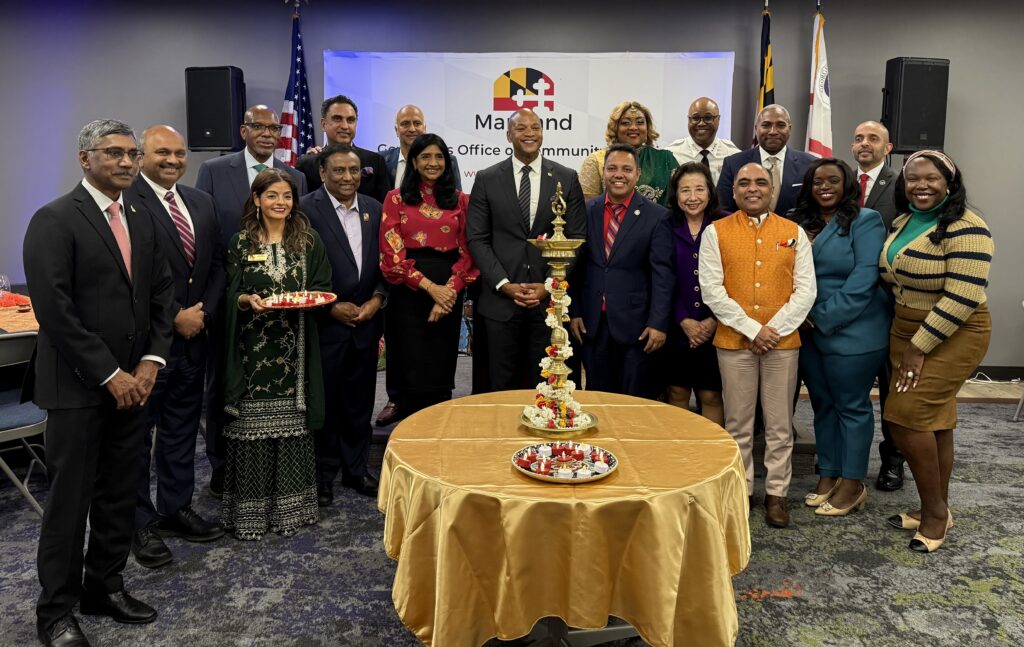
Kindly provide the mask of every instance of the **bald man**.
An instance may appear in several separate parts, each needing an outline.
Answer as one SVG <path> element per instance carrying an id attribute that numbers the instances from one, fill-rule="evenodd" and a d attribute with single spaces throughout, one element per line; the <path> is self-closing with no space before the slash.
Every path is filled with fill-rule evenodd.
<path id="1" fill-rule="evenodd" d="M 280 161 L 273 155 L 282 128 L 275 111 L 264 105 L 254 105 L 245 111 L 240 131 L 246 146 L 242 151 L 204 161 L 199 169 L 196 187 L 212 196 L 215 205 L 222 238 L 222 245 L 226 249 L 232 236 L 239 231 L 243 206 L 251 194 L 250 187 L 259 171 L 273 167 L 289 173 L 298 187 L 300 196 L 308 193 L 305 175 Z M 225 459 L 219 412 L 222 408 L 217 389 L 219 368 L 216 362 L 210 362 L 208 369 L 208 413 L 206 420 L 206 450 L 212 469 L 209 491 L 217 499 L 222 495 Z M 219 356 L 221 334 L 215 329 L 210 331 L 210 353 L 213 358 Z M 211 312 L 219 320 L 220 312 Z"/>
<path id="2" fill-rule="evenodd" d="M 759 393 L 763 412 L 765 432 L 765 517 L 768 525 L 782 528 L 791 523 L 786 500 L 791 477 L 793 399 L 796 390 L 800 337 L 798 331 L 815 301 L 816 287 L 813 259 L 808 235 L 797 224 L 770 211 L 773 177 L 761 164 L 752 161 L 737 169 L 732 193 L 740 210 L 707 226 L 700 247 L 698 277 L 703 299 L 719 321 L 714 340 L 723 384 L 725 426 L 739 446 L 744 463 L 749 497 L 753 495 L 754 471 L 752 454 L 754 419 Z"/>
<path id="3" fill-rule="evenodd" d="M 141 171 L 125 194 L 153 220 L 156 240 L 170 266 L 174 287 L 174 339 L 165 369 L 159 372 L 147 408 L 147 423 L 140 460 L 142 466 L 137 491 L 134 533 L 131 552 L 141 565 L 153 569 L 173 560 L 162 536 L 177 536 L 189 541 L 212 541 L 225 534 L 221 525 L 204 520 L 191 507 L 194 488 L 194 458 L 202 408 L 206 368 L 210 357 L 207 331 L 218 324 L 213 314 L 219 311 L 225 290 L 224 248 L 212 198 L 206 193 L 178 183 L 187 168 L 188 155 L 184 137 L 171 126 L 155 125 L 143 131 L 139 144 L 142 151 Z M 154 463 L 157 481 L 157 502 L 155 507 L 150 494 L 150 458 L 155 429 Z"/>
<path id="4" fill-rule="evenodd" d="M 418 106 L 410 104 L 400 108 L 395 117 L 394 129 L 399 141 L 399 146 L 390 148 L 382 154 L 386 164 L 392 188 L 399 188 L 406 168 L 408 151 L 413 141 L 419 136 L 428 131 L 424 114 Z M 457 189 L 462 190 L 461 174 L 455 156 L 451 155 L 452 167 Z"/>
<path id="5" fill-rule="evenodd" d="M 720 121 L 720 112 L 718 104 L 708 97 L 700 97 L 691 104 L 688 110 L 688 130 L 690 137 L 675 140 L 667 147 L 675 156 L 680 165 L 689 162 L 701 162 L 710 169 L 715 182 L 718 181 L 725 158 L 740 151 L 731 141 L 717 137 Z"/>

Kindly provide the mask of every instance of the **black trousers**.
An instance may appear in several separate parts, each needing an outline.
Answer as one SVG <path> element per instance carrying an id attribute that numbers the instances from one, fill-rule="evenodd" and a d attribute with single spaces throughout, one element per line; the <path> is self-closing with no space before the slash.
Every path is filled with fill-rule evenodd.
<path id="1" fill-rule="evenodd" d="M 49 410 L 45 436 L 47 469 L 50 483 L 39 539 L 37 565 L 42 592 L 37 604 L 37 617 L 48 626 L 71 610 L 82 595 L 84 567 L 84 588 L 100 592 L 116 592 L 123 588 L 122 572 L 127 562 L 133 529 L 133 515 L 146 410 L 140 408 L 118 411 L 111 398 L 110 404 L 91 408 Z M 82 558 L 87 517 L 90 529 L 88 549 Z"/>
<path id="2" fill-rule="evenodd" d="M 551 330 L 545 323 L 546 308 L 540 305 L 531 309 L 519 308 L 509 321 L 501 321 L 482 317 L 487 333 L 487 351 L 490 389 L 496 391 L 519 389 L 533 389 L 541 380 L 539 363 L 545 355 L 545 349 L 550 343 Z"/>
<path id="3" fill-rule="evenodd" d="M 204 396 L 206 361 L 195 362 L 184 353 L 169 359 L 166 367 L 159 372 L 147 406 L 147 419 L 141 447 L 141 470 L 137 491 L 135 517 L 135 528 L 139 529 L 155 524 L 159 516 L 170 516 L 191 504 L 194 491 L 195 477 L 195 452 Z M 153 452 L 157 482 L 157 503 L 155 507 L 150 493 L 150 462 L 151 448 L 155 441 L 155 448 Z"/>
<path id="4" fill-rule="evenodd" d="M 314 431 L 317 480 L 333 482 L 340 470 L 345 480 L 367 476 L 367 463 L 372 434 L 371 421 L 376 387 L 377 343 L 360 350 L 350 338 L 345 340 L 321 340 L 321 353 L 324 379 L 325 401 L 325 423 L 322 429 Z"/>
<path id="5" fill-rule="evenodd" d="M 205 434 L 206 452 L 211 468 L 222 469 L 226 462 L 226 440 L 223 436 L 223 428 L 224 424 L 222 370 L 220 360 L 224 355 L 224 336 L 220 325 L 213 325 L 208 332 L 208 361 L 206 367 L 206 381 L 205 402 L 206 406 L 205 425 Z M 228 306 L 234 307 L 235 303 Z"/>
<path id="6" fill-rule="evenodd" d="M 583 343 L 583 363 L 587 376 L 587 390 L 612 392 L 651 399 L 656 399 L 659 395 L 655 371 L 656 354 L 649 354 L 642 351 L 646 341 L 622 344 L 614 340 L 611 336 L 605 313 L 602 313 L 596 330 L 588 330 Z"/>

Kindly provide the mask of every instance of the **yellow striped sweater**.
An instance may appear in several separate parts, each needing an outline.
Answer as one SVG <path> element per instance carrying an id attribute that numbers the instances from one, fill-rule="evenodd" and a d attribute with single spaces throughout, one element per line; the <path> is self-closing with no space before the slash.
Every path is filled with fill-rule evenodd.
<path id="1" fill-rule="evenodd" d="M 926 353 L 951 336 L 986 299 L 985 291 L 994 250 L 992 236 L 985 222 L 968 209 L 962 218 L 951 224 L 939 245 L 933 244 L 927 237 L 936 227 L 931 227 L 895 255 L 891 267 L 887 261 L 889 248 L 902 227 L 910 219 L 910 214 L 902 214 L 894 220 L 881 254 L 879 263 L 882 280 L 892 285 L 896 302 L 907 307 L 929 312 L 910 342 Z"/>

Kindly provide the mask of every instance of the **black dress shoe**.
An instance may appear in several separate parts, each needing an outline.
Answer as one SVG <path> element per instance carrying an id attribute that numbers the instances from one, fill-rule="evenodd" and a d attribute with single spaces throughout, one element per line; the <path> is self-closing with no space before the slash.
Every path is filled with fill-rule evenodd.
<path id="1" fill-rule="evenodd" d="M 368 474 L 361 477 L 343 477 L 342 482 L 343 486 L 354 490 L 359 493 L 367 496 L 376 497 L 378 493 L 379 483 L 377 479 L 371 475 Z"/>
<path id="2" fill-rule="evenodd" d="M 876 489 L 883 491 L 895 491 L 903 488 L 904 480 L 904 464 L 901 462 L 897 463 L 883 463 L 878 475 L 876 482 Z"/>
<path id="3" fill-rule="evenodd" d="M 224 486 L 224 467 L 213 468 L 208 488 L 210 495 L 220 500 L 223 496 Z"/>
<path id="4" fill-rule="evenodd" d="M 206 542 L 218 539 L 225 534 L 223 527 L 217 523 L 210 522 L 205 520 L 189 506 L 185 506 L 173 515 L 161 518 L 157 523 L 157 528 L 162 536 L 180 537 L 191 542 Z"/>
<path id="5" fill-rule="evenodd" d="M 69 613 L 59 619 L 48 628 L 37 622 L 37 635 L 41 643 L 48 647 L 90 647 L 90 643 L 81 629 L 73 613 Z"/>
<path id="6" fill-rule="evenodd" d="M 143 624 L 152 622 L 157 618 L 157 613 L 153 608 L 129 595 L 124 589 L 113 593 L 91 593 L 87 591 L 82 595 L 80 607 L 82 614 L 108 616 L 120 623 L 133 624 Z"/>
<path id="7" fill-rule="evenodd" d="M 154 527 L 145 527 L 134 532 L 131 547 L 131 553 L 139 564 L 147 568 L 157 568 L 171 562 L 173 558 L 172 554 Z"/>
<path id="8" fill-rule="evenodd" d="M 331 481 L 317 481 L 317 501 L 319 507 L 326 507 L 331 505 L 334 499 L 333 494 L 333 485 Z"/>

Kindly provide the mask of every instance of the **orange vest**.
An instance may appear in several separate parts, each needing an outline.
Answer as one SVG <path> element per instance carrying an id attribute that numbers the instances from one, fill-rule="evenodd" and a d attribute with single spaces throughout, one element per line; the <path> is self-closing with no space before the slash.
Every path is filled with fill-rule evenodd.
<path id="1" fill-rule="evenodd" d="M 754 221 L 742 210 L 714 223 L 717 235 L 723 270 L 725 290 L 729 296 L 740 305 L 748 316 L 765 325 L 792 296 L 797 241 L 799 229 L 797 224 L 773 213 L 766 217 L 760 227 L 755 226 Z M 719 325 L 714 340 L 715 347 L 731 350 L 750 348 L 750 341 L 741 333 L 725 325 Z M 780 339 L 777 349 L 792 349 L 800 347 L 800 337 L 796 331 Z"/>

